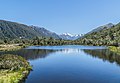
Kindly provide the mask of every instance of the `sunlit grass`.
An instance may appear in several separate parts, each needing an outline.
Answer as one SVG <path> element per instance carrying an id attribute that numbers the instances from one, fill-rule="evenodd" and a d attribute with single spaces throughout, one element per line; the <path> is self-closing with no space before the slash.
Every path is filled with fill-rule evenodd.
<path id="1" fill-rule="evenodd" d="M 7 45 L 0 45 L 0 51 L 10 51 L 17 50 L 22 48 L 23 47 L 15 44 L 9 44 L 11 45 L 7 44 L 9 45 L 5 44 Z"/>
<path id="2" fill-rule="evenodd" d="M 29 72 L 32 68 L 26 60 L 20 56 L 7 54 L 8 55 L 1 55 L 0 58 L 0 83 L 19 83 L 19 81 L 23 80 L 23 78 L 27 76 L 29 73 Z"/>
<path id="3" fill-rule="evenodd" d="M 109 50 L 120 55 L 120 47 L 111 46 L 107 47 L 109 48 Z"/>
<path id="4" fill-rule="evenodd" d="M 19 71 L 21 70 L 17 71 L 13 71 L 11 72 L 6 70 L 2 70 L 1 72 L 0 70 L 0 83 L 17 83 L 21 80 L 22 80 L 25 75 L 29 73 L 28 72 L 27 70 L 25 71 Z M 23 74 L 23 72 L 26 72 L 26 74 Z"/>

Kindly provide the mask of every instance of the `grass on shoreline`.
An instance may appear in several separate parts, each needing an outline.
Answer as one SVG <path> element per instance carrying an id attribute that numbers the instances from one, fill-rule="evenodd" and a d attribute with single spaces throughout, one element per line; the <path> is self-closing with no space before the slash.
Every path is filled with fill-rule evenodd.
<path id="1" fill-rule="evenodd" d="M 26 77 L 27 77 L 27 76 L 32 68 L 29 63 L 30 62 L 28 62 L 23 58 L 22 57 L 17 55 L 6 54 L 4 55 L 0 55 L 0 83 L 18 83 Z"/>
<path id="2" fill-rule="evenodd" d="M 16 71 L 4 70 L 0 70 L 0 83 L 19 83 L 19 81 L 20 81 L 29 74 L 29 71 L 27 70 L 23 70 L 25 71 L 21 70 Z"/>
<path id="3" fill-rule="evenodd" d="M 0 45 L 0 51 L 11 51 L 18 50 L 25 47 L 25 45 L 20 44 L 22 45 L 18 44 L 3 44 L 5 45 Z"/>
<path id="4" fill-rule="evenodd" d="M 108 49 L 113 52 L 119 55 L 120 55 L 120 47 L 110 46 L 109 45 Z"/>

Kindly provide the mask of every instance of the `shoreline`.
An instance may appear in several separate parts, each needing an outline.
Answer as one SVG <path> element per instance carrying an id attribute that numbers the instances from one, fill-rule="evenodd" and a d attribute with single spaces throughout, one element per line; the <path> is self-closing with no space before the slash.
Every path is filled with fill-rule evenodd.
<path id="1" fill-rule="evenodd" d="M 0 51 L 12 51 L 21 49 L 27 46 L 28 45 L 18 44 L 4 44 L 2 45 L 1 43 L 0 47 Z"/>
<path id="2" fill-rule="evenodd" d="M 18 83 L 22 81 L 26 78 L 27 78 L 27 77 L 32 69 L 32 66 L 30 66 L 29 62 L 22 57 L 17 55 L 7 54 L 3 54 L 5 55 L 1 55 L 0 58 L 0 83 Z"/>
<path id="3" fill-rule="evenodd" d="M 108 49 L 113 52 L 119 55 L 120 55 L 120 47 L 110 46 L 109 45 Z"/>

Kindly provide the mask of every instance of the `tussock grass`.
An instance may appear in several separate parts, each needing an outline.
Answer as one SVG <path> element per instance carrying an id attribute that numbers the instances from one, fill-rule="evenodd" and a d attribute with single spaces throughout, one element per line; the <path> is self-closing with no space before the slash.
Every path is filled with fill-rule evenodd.
<path id="1" fill-rule="evenodd" d="M 30 62 L 28 62 L 23 58 L 20 56 L 8 54 L 4 55 L 1 55 L 0 58 L 0 83 L 19 83 L 22 79 L 23 81 L 23 77 L 24 79 L 29 73 L 32 68 L 29 63 Z"/>
<path id="2" fill-rule="evenodd" d="M 17 44 L 7 44 L 5 45 L 0 45 L 0 51 L 10 51 L 17 50 L 22 48 L 24 47 Z"/>

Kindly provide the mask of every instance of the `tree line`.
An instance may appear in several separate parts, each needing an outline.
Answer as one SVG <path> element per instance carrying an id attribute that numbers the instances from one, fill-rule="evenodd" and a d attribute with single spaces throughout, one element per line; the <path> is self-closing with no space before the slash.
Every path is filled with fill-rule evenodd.
<path id="1" fill-rule="evenodd" d="M 36 36 L 35 38 L 31 39 L 23 39 L 25 38 L 21 39 L 20 38 L 12 39 L 6 38 L 2 40 L 0 40 L 0 44 L 25 44 L 28 45 L 26 44 L 31 45 L 42 45 L 40 46 L 47 45 L 66 45 L 73 44 L 72 41 L 68 40 L 59 39 L 55 39 L 51 37 L 40 37 Z"/>

